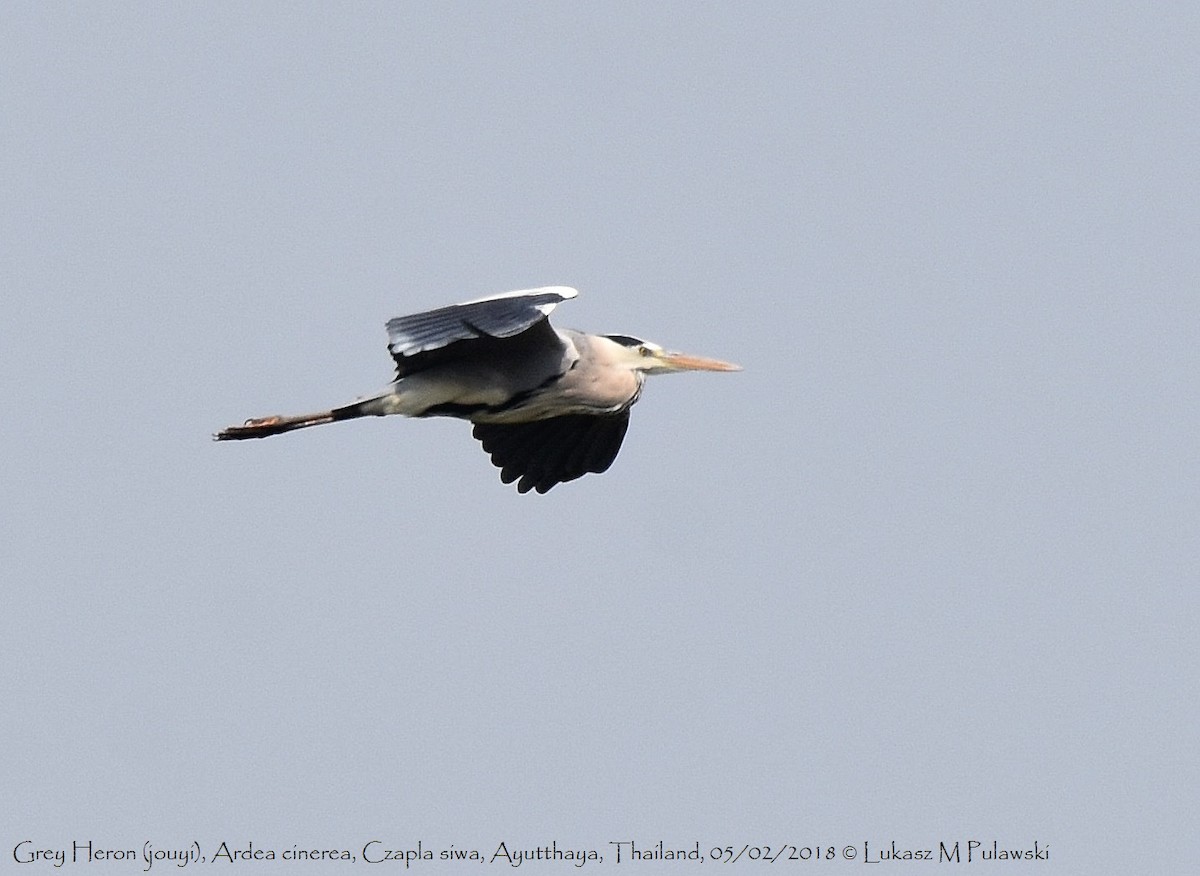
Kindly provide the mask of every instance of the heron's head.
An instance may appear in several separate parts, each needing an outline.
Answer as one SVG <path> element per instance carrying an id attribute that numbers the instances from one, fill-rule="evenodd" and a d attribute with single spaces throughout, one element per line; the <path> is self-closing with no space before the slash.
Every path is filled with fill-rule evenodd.
<path id="1" fill-rule="evenodd" d="M 658 374 L 688 371 L 741 371 L 741 366 L 714 359 L 667 351 L 655 343 L 624 335 L 606 335 L 607 338 L 622 347 L 621 356 L 623 361 L 633 370 L 646 374 Z"/>

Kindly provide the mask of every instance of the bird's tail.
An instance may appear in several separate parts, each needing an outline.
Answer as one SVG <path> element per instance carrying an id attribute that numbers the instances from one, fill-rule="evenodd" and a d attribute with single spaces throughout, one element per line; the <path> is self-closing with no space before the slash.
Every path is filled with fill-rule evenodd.
<path id="1" fill-rule="evenodd" d="M 218 441 L 262 438 L 295 430 L 377 413 L 369 403 L 373 399 L 326 411 L 292 416 L 273 416 L 246 420 L 243 424 L 226 428 L 212 436 Z"/>

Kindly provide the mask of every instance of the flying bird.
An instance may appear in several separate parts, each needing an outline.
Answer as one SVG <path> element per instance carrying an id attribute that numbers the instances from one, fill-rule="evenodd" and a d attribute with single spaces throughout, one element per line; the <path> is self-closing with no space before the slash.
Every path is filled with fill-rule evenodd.
<path id="1" fill-rule="evenodd" d="M 630 407 L 639 399 L 646 375 L 684 371 L 738 371 L 740 366 L 716 360 L 666 351 L 656 344 L 626 335 L 598 335 L 553 328 L 547 319 L 557 305 L 578 295 L 572 287 L 554 286 L 510 292 L 388 321 L 389 350 L 396 364 L 396 378 L 384 392 L 332 410 L 302 415 L 256 418 L 220 431 L 213 437 L 219 441 L 257 438 L 353 418 L 397 414 L 410 417 L 450 416 L 471 421 L 474 435 L 499 469 L 503 483 L 517 482 L 517 491 L 545 493 L 559 483 L 607 470 L 618 453 L 628 427 Z"/>

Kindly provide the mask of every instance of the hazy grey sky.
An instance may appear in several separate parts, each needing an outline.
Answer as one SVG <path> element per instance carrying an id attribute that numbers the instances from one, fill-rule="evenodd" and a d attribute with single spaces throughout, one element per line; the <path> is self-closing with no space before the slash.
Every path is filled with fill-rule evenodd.
<path id="1" fill-rule="evenodd" d="M 613 867 L 616 840 L 681 847 L 780 845 L 926 849 L 971 840 L 1052 851 L 1036 872 L 1190 872 L 1197 856 L 1198 356 L 1200 345 L 1200 14 L 1187 4 L 81 4 L 9 3 L 0 35 L 0 366 L 4 374 L 2 721 L 0 871 L 23 839 L 40 848 L 170 846 L 351 849 L 378 838 L 389 849 L 596 848 Z M 501 291 L 550 283 L 582 291 L 554 314 L 561 325 L 634 335 L 745 365 L 744 373 L 651 379 L 614 468 L 536 497 L 505 488 L 464 423 L 365 420 L 242 445 L 213 444 L 211 432 L 247 417 L 345 403 L 391 378 L 383 324 L 388 317 Z"/>

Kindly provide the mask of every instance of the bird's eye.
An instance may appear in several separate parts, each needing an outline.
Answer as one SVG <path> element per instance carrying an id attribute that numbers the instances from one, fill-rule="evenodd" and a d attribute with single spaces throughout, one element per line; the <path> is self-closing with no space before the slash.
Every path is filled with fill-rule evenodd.
<path id="1" fill-rule="evenodd" d="M 647 346 L 643 345 L 639 347 L 639 351 L 640 355 L 644 357 L 648 357 L 653 355 L 652 349 Z"/>

